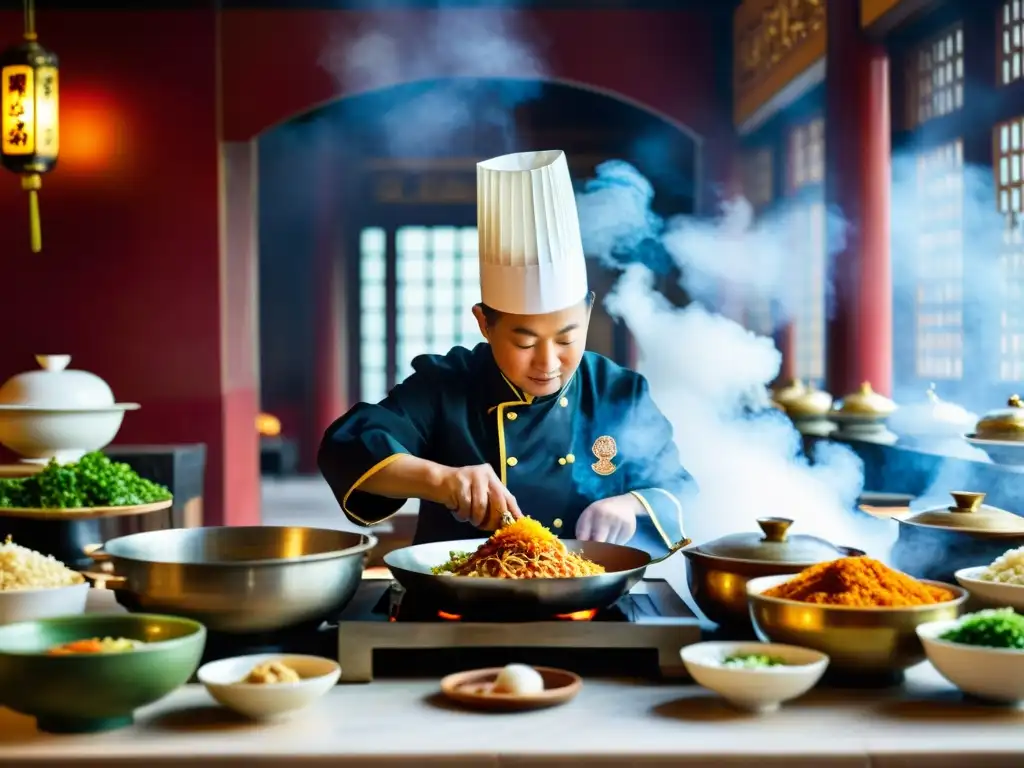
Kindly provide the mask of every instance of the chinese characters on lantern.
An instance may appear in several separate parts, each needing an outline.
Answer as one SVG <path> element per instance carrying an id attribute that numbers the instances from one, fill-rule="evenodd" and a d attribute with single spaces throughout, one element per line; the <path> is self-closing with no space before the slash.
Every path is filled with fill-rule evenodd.
<path id="1" fill-rule="evenodd" d="M 26 65 L 16 65 L 3 68 L 2 74 L 3 86 L 1 109 L 3 122 L 3 150 L 4 154 L 27 155 L 34 154 L 34 144 L 33 83 L 34 71 Z"/>

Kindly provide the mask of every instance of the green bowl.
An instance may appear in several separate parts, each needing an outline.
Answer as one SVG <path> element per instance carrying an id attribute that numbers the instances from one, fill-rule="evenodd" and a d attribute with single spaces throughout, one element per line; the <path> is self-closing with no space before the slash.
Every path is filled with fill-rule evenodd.
<path id="1" fill-rule="evenodd" d="M 196 670 L 205 647 L 206 629 L 202 624 L 185 618 L 144 614 L 84 614 L 16 623 L 0 627 L 0 704 L 20 713 L 35 717 L 39 730 L 54 733 L 82 733 L 103 731 L 132 725 L 134 710 L 162 698 L 187 682 Z M 149 643 L 129 652 L 56 656 L 46 655 L 49 648 L 69 642 L 94 637 L 123 637 Z"/>

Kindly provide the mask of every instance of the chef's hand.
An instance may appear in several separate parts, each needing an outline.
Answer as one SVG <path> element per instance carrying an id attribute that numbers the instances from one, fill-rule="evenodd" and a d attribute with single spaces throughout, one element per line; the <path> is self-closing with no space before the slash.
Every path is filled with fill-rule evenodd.
<path id="1" fill-rule="evenodd" d="M 505 486 L 489 464 L 451 468 L 443 480 L 443 493 L 446 506 L 451 510 L 455 518 L 464 522 L 469 522 L 479 529 L 493 531 L 500 527 L 506 511 L 516 520 L 523 516 L 514 497 Z"/>
<path id="2" fill-rule="evenodd" d="M 626 544 L 636 532 L 636 515 L 643 507 L 632 493 L 599 500 L 589 505 L 580 516 L 576 526 L 576 539 L 620 544 Z"/>

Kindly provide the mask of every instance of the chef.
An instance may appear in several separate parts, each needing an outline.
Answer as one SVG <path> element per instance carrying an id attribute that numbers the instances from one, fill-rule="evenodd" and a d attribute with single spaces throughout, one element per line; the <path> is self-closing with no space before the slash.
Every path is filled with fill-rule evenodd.
<path id="1" fill-rule="evenodd" d="M 566 158 L 561 150 L 505 155 L 477 164 L 481 302 L 472 308 L 485 341 L 471 350 L 457 346 L 446 354 L 421 355 L 412 361 L 413 373 L 378 404 L 359 403 L 329 427 L 319 448 L 318 465 L 348 519 L 370 526 L 391 517 L 408 499 L 421 499 L 415 543 L 473 538 L 500 526 L 503 518 L 530 515 L 560 536 L 638 546 L 661 553 L 683 539 L 682 513 L 686 497 L 696 489 L 681 465 L 669 423 L 652 400 L 646 379 L 598 354 L 584 351 L 594 295 L 589 289 L 575 200 Z"/>

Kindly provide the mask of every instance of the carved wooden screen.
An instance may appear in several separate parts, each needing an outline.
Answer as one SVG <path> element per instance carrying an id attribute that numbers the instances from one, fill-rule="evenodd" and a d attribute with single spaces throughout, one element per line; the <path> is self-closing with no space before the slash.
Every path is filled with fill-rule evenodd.
<path id="1" fill-rule="evenodd" d="M 964 283 L 963 279 L 964 261 L 964 177 L 963 142 L 958 140 L 920 152 L 915 160 L 918 201 L 917 237 L 915 259 L 915 373 L 918 378 L 956 380 L 963 377 L 964 331 Z"/>
<path id="2" fill-rule="evenodd" d="M 823 186 L 824 176 L 824 119 L 818 118 L 808 123 L 790 128 L 788 140 L 788 192 L 791 197 L 789 216 L 792 223 L 793 335 L 793 370 L 796 377 L 818 384 L 822 384 L 825 374 L 827 299 L 827 250 L 826 211 Z"/>

